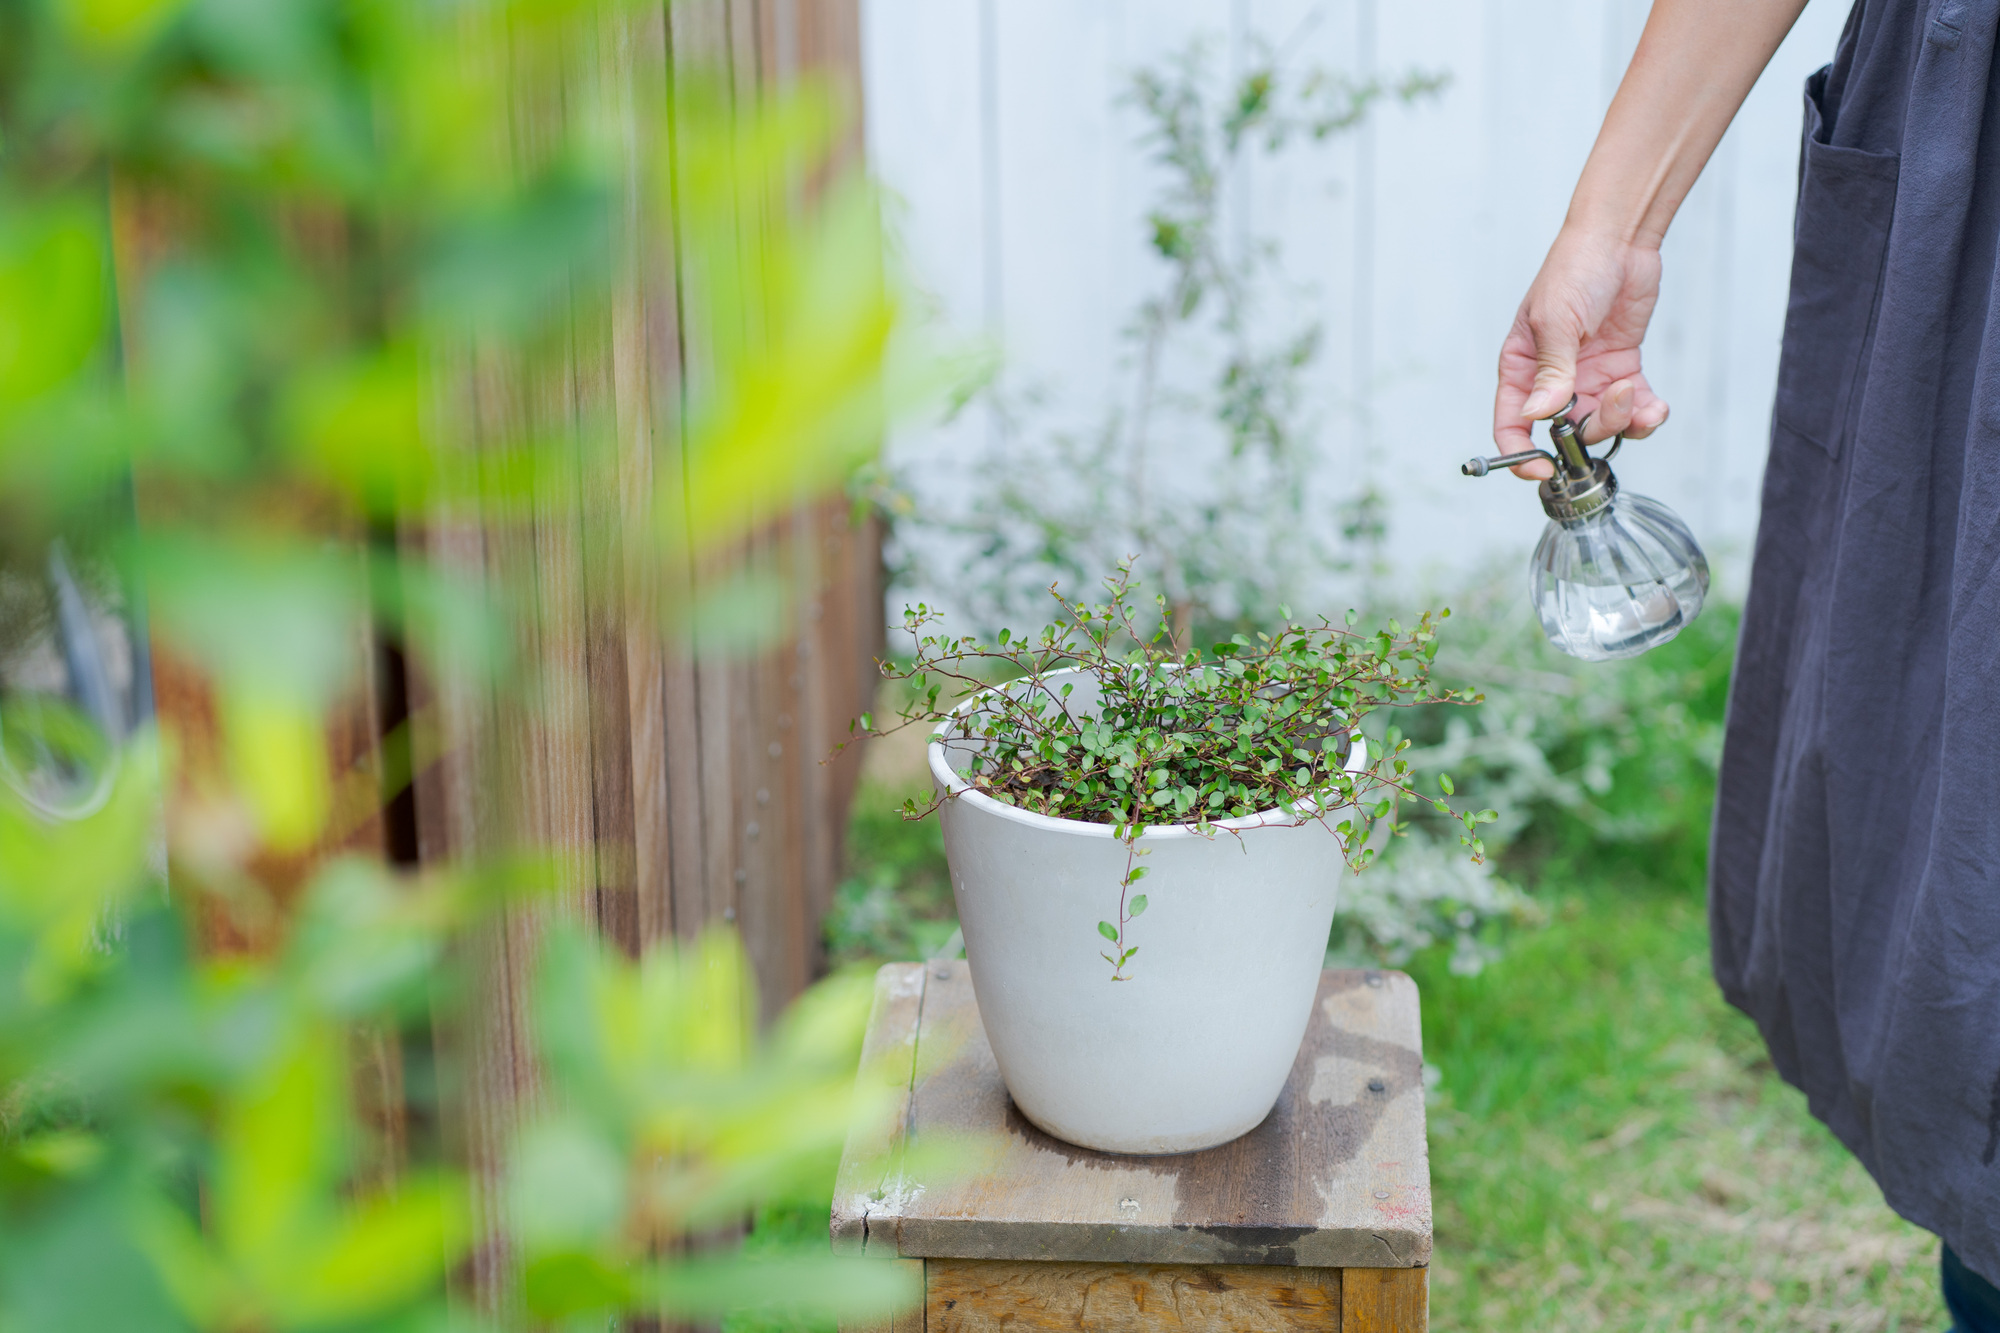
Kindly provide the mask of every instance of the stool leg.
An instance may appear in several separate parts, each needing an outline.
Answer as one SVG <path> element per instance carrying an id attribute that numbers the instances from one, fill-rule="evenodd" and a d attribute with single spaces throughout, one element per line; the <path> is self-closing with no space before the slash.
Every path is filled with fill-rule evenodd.
<path id="1" fill-rule="evenodd" d="M 1341 1333 L 1424 1333 L 1428 1328 L 1427 1295 L 1428 1268 L 1348 1268 L 1342 1271 L 1342 1312 Z"/>

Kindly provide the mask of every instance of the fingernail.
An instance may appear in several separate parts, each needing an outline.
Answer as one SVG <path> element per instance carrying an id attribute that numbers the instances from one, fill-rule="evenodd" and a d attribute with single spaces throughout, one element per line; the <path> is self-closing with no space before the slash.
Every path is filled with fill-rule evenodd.
<path id="1" fill-rule="evenodd" d="M 1522 407 L 1522 416 L 1531 419 L 1539 419 L 1551 409 L 1553 394 L 1545 389 L 1536 389 L 1529 397 Z"/>

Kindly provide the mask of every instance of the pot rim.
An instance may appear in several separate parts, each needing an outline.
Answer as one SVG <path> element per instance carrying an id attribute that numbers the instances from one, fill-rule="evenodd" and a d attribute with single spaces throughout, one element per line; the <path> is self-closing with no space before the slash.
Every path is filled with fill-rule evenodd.
<path id="1" fill-rule="evenodd" d="M 974 808 L 1025 826 L 1076 836 L 1113 838 L 1113 825 L 1036 813 L 1001 801 L 978 790 L 951 766 L 942 738 L 942 726 L 949 726 L 949 719 L 973 707 L 987 694 L 1004 687 L 997 686 L 976 693 L 952 709 L 947 721 L 927 740 L 927 759 L 933 780 L 947 792 L 949 800 L 967 802 Z M 1275 807 L 1249 815 L 1208 822 L 1211 830 L 1236 831 L 1264 827 L 1298 827 L 1316 816 L 1296 819 Z M 1207 837 L 1194 822 L 1150 825 L 1140 840 Z M 1350 733 L 1350 753 L 1344 769 L 1351 774 L 1366 764 L 1368 745 L 1365 736 Z M 1090 675 L 1086 668 L 1065 668 L 1044 674 L 1043 681 L 1067 675 Z M 1317 806 L 1307 801 L 1300 805 L 1301 810 Z"/>

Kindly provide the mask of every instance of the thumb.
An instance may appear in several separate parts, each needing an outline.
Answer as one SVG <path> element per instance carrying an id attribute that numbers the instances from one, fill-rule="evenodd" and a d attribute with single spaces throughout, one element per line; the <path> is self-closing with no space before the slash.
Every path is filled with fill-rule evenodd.
<path id="1" fill-rule="evenodd" d="M 1538 420 L 1552 416 L 1563 409 L 1575 391 L 1576 362 L 1581 340 L 1577 333 L 1564 325 L 1532 327 L 1535 345 L 1536 368 L 1533 381 L 1533 390 L 1522 405 L 1522 418 L 1529 420 Z"/>

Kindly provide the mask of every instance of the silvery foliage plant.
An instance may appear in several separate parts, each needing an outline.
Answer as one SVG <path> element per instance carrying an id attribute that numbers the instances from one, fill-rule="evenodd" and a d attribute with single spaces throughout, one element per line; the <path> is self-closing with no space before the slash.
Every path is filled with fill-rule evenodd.
<path id="1" fill-rule="evenodd" d="M 1441 941 L 1450 944 L 1453 971 L 1476 972 L 1496 957 L 1507 927 L 1536 925 L 1546 909 L 1515 884 L 1508 870 L 1566 854 L 1635 855 L 1674 861 L 1670 877 L 1699 882 L 1709 797 L 1722 743 L 1716 705 L 1696 706 L 1702 695 L 1726 689 L 1734 617 L 1724 612 L 1696 626 L 1666 653 L 1614 664 L 1584 664 L 1549 649 L 1535 624 L 1511 565 L 1459 588 L 1450 600 L 1461 609 L 1434 665 L 1440 684 L 1478 681 L 1486 697 L 1480 707 L 1406 716 L 1413 766 L 1452 774 L 1460 801 L 1499 812 L 1483 833 L 1489 855 L 1478 865 L 1454 854 L 1453 826 L 1416 816 L 1367 877 L 1350 885 L 1335 932 L 1334 957 L 1399 962 Z"/>

